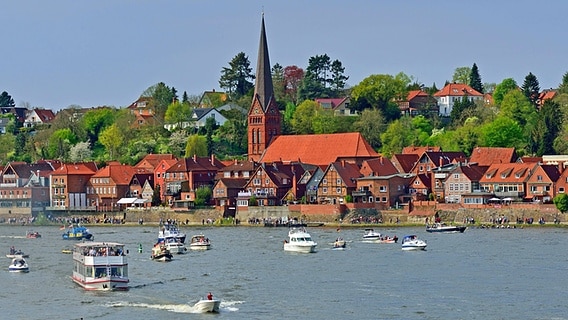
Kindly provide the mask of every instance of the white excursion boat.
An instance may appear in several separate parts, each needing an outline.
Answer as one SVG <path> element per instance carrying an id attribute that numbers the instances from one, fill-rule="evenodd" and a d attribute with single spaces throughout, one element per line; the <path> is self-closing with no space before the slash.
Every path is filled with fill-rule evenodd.
<path id="1" fill-rule="evenodd" d="M 432 233 L 436 232 L 443 233 L 462 233 L 466 230 L 467 226 L 454 226 L 448 225 L 444 223 L 434 223 L 436 224 L 427 226 L 426 231 Z"/>
<path id="2" fill-rule="evenodd" d="M 288 239 L 284 241 L 284 251 L 304 253 L 312 253 L 316 252 L 317 243 L 312 240 L 311 236 L 303 226 L 299 228 L 290 228 L 288 235 Z"/>
<path id="3" fill-rule="evenodd" d="M 156 242 L 164 242 L 168 239 L 171 238 L 175 239 L 175 241 L 183 243 L 185 243 L 186 237 L 186 235 L 180 231 L 178 225 L 174 223 L 166 223 L 162 225 L 161 224 L 158 235 L 158 241 Z"/>
<path id="4" fill-rule="evenodd" d="M 163 243 L 158 243 L 152 248 L 151 259 L 156 261 L 167 262 L 168 262 L 172 260 L 173 256 Z"/>
<path id="5" fill-rule="evenodd" d="M 23 257 L 17 257 L 13 258 L 11 263 L 9 266 L 9 271 L 12 272 L 29 272 L 29 267 L 26 261 Z"/>
<path id="6" fill-rule="evenodd" d="M 128 290 L 128 285 L 129 281 L 128 274 L 128 266 L 126 254 L 123 244 L 110 242 L 86 242 L 75 244 L 73 248 L 73 269 L 72 280 L 77 284 L 87 290 L 100 290 L 104 291 L 123 290 Z"/>
<path id="7" fill-rule="evenodd" d="M 211 246 L 210 240 L 202 234 L 198 234 L 200 235 L 193 235 L 191 239 L 189 245 L 190 249 L 195 250 L 206 250 L 210 249 L 210 244 Z"/>
<path id="8" fill-rule="evenodd" d="M 182 254 L 187 252 L 187 250 L 186 246 L 182 243 L 172 238 L 167 238 L 165 244 L 164 244 L 167 250 L 168 250 L 173 254 Z"/>
<path id="9" fill-rule="evenodd" d="M 402 250 L 408 251 L 413 250 L 425 250 L 425 249 L 427 245 L 426 241 L 420 239 L 415 235 L 408 235 L 402 238 Z"/>
<path id="10" fill-rule="evenodd" d="M 194 311 L 199 313 L 214 312 L 219 312 L 221 301 L 217 299 L 213 299 L 213 297 L 210 292 L 207 297 L 198 301 L 193 307 Z"/>
<path id="11" fill-rule="evenodd" d="M 379 232 L 378 232 L 371 228 L 366 228 L 364 232 L 363 239 L 364 240 L 368 241 L 372 241 L 379 240 L 382 236 L 383 235 Z"/>

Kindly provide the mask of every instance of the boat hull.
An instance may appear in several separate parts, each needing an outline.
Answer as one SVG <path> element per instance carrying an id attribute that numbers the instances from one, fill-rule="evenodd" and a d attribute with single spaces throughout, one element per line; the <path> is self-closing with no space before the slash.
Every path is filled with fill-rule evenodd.
<path id="1" fill-rule="evenodd" d="M 151 259 L 155 261 L 163 262 L 167 262 L 171 261 L 173 257 L 171 253 L 167 253 L 169 254 L 162 254 L 154 256 L 151 256 Z"/>
<path id="2" fill-rule="evenodd" d="M 125 291 L 129 289 L 128 287 L 129 279 L 112 279 L 114 278 L 106 279 L 88 280 L 84 280 L 78 277 L 73 276 L 72 279 L 74 282 L 86 290 L 95 291 Z"/>
<path id="3" fill-rule="evenodd" d="M 424 250 L 426 249 L 426 245 L 406 245 L 408 246 L 403 246 L 402 249 L 404 251 L 413 251 Z"/>
<path id="4" fill-rule="evenodd" d="M 221 301 L 217 300 L 213 299 L 215 300 L 201 300 L 196 303 L 193 307 L 194 311 L 197 312 L 201 313 L 214 312 L 219 312 L 220 305 Z"/>
<path id="5" fill-rule="evenodd" d="M 317 250 L 317 244 L 297 244 L 285 243 L 284 246 L 284 251 L 290 252 L 305 253 L 315 253 Z"/>
<path id="6" fill-rule="evenodd" d="M 466 229 L 468 227 L 462 226 L 457 226 L 455 227 L 439 227 L 427 228 L 426 231 L 430 233 L 463 233 Z"/>
<path id="7" fill-rule="evenodd" d="M 210 249 L 210 245 L 208 244 L 190 244 L 189 248 L 192 250 L 208 250 Z"/>

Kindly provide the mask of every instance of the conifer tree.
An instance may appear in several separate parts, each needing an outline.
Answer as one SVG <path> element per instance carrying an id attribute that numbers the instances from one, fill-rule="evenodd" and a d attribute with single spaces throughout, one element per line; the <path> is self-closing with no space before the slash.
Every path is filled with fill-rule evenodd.
<path id="1" fill-rule="evenodd" d="M 537 101 L 539 96 L 540 90 L 539 83 L 535 75 L 533 75 L 530 71 L 529 73 L 525 78 L 522 88 L 523 93 L 536 108 L 537 106 Z"/>
<path id="2" fill-rule="evenodd" d="M 481 79 L 477 65 L 474 63 L 471 70 L 470 74 L 469 85 L 475 90 L 481 93 L 484 93 L 483 85 Z"/>

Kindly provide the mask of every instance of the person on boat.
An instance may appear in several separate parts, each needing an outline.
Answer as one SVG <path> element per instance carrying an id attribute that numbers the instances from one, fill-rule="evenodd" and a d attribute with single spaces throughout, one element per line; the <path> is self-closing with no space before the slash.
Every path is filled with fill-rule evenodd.
<path id="1" fill-rule="evenodd" d="M 10 253 L 11 255 L 15 254 L 15 250 L 14 246 L 11 246 L 10 249 Z"/>
<path id="2" fill-rule="evenodd" d="M 209 292 L 207 296 L 208 301 L 209 300 L 213 300 L 213 296 L 211 292 Z"/>

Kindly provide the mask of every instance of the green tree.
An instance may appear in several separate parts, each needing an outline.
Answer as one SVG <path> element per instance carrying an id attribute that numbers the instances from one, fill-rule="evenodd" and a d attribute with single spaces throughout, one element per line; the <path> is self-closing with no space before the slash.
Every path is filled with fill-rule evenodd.
<path id="1" fill-rule="evenodd" d="M 562 82 L 558 88 L 558 93 L 561 94 L 568 94 L 568 72 L 567 72 L 563 74 Z"/>
<path id="2" fill-rule="evenodd" d="M 106 149 L 108 153 L 109 160 L 115 160 L 120 154 L 120 149 L 124 143 L 124 139 L 122 134 L 120 130 L 116 124 L 112 124 L 112 125 L 108 127 L 102 131 L 99 137 L 99 141 Z"/>
<path id="3" fill-rule="evenodd" d="M 522 87 L 521 86 L 523 93 L 535 108 L 539 105 L 537 104 L 540 92 L 540 88 L 539 83 L 535 75 L 533 75 L 530 71 L 529 73 L 525 78 Z"/>
<path id="4" fill-rule="evenodd" d="M 511 118 L 504 116 L 499 116 L 493 122 L 483 125 L 480 131 L 482 133 L 480 139 L 483 146 L 492 147 L 513 147 L 521 150 L 527 145 L 523 140 L 523 130 L 521 126 Z"/>
<path id="5" fill-rule="evenodd" d="M 161 205 L 162 201 L 161 200 L 161 188 L 160 184 L 156 184 L 155 188 L 154 188 L 152 197 L 151 202 L 152 206 L 157 206 Z"/>
<path id="6" fill-rule="evenodd" d="M 207 144 L 207 140 L 205 136 L 195 134 L 188 137 L 185 152 L 185 157 L 188 158 L 194 155 L 201 157 L 204 157 L 208 155 Z"/>
<path id="7" fill-rule="evenodd" d="M 455 69 L 452 79 L 452 82 L 457 83 L 467 84 L 469 85 L 470 76 L 471 72 L 471 68 L 469 67 L 459 67 Z"/>
<path id="8" fill-rule="evenodd" d="M 191 118 L 191 111 L 188 104 L 185 104 L 178 101 L 173 101 L 168 107 L 165 114 L 165 122 L 168 123 L 175 124 L 178 129 L 182 128 L 184 122 L 188 122 Z"/>
<path id="9" fill-rule="evenodd" d="M 299 105 L 298 105 L 291 120 L 291 126 L 293 131 L 297 134 L 314 134 L 313 120 L 316 115 L 318 109 L 320 109 L 319 105 L 315 101 L 311 100 L 306 100 Z"/>
<path id="10" fill-rule="evenodd" d="M 196 189 L 196 197 L 194 202 L 196 206 L 203 206 L 209 204 L 212 196 L 212 191 L 210 187 L 208 186 L 202 186 Z"/>
<path id="11" fill-rule="evenodd" d="M 546 100 L 541 109 L 537 114 L 537 122 L 533 131 L 533 140 L 537 148 L 536 155 L 541 156 L 547 154 L 555 154 L 554 145 L 555 140 L 562 128 L 562 121 L 563 117 L 561 108 L 557 103 L 551 100 Z"/>
<path id="12" fill-rule="evenodd" d="M 342 64 L 339 60 L 334 60 L 331 64 L 331 77 L 330 86 L 333 97 L 340 97 L 346 85 L 346 81 L 350 78 L 344 75 L 345 69 Z"/>
<path id="13" fill-rule="evenodd" d="M 475 107 L 475 103 L 466 96 L 465 96 L 455 101 L 454 102 L 451 113 L 450 112 L 450 117 L 452 124 L 456 127 L 460 126 L 463 122 L 463 120 L 467 118 Z"/>
<path id="14" fill-rule="evenodd" d="M 185 153 L 185 149 L 187 142 L 188 136 L 186 131 L 184 130 L 180 130 L 173 132 L 169 138 L 169 140 L 168 144 L 170 152 L 177 157 L 183 157 Z"/>
<path id="15" fill-rule="evenodd" d="M 213 135 L 217 128 L 219 127 L 214 117 L 210 117 L 208 118 L 207 118 L 205 123 L 204 128 L 206 136 L 207 148 L 207 155 L 209 155 L 213 154 L 214 145 L 213 142 Z"/>
<path id="16" fill-rule="evenodd" d="M 98 140 L 100 133 L 106 128 L 114 123 L 115 117 L 115 111 L 107 107 L 89 110 L 85 113 L 81 119 L 81 124 L 87 134 L 90 145 L 94 145 Z"/>
<path id="17" fill-rule="evenodd" d="M 413 137 L 409 131 L 410 123 L 408 117 L 403 117 L 396 120 L 389 124 L 385 132 L 381 134 L 382 148 L 382 154 L 389 157 L 395 154 L 401 153 L 403 148 L 412 144 Z"/>
<path id="18" fill-rule="evenodd" d="M 564 213 L 568 212 L 568 195 L 565 193 L 561 193 L 559 194 L 553 198 L 553 204 L 554 202 L 556 208 L 562 213 L 564 214 Z"/>
<path id="19" fill-rule="evenodd" d="M 372 147 L 377 150 L 381 147 L 381 134 L 386 131 L 387 125 L 385 119 L 382 114 L 380 110 L 374 109 L 364 109 L 357 121 L 353 125 L 353 129 L 359 132 Z"/>
<path id="20" fill-rule="evenodd" d="M 471 69 L 468 82 L 470 86 L 471 87 L 475 90 L 481 93 L 484 93 L 484 89 L 483 86 L 479 72 L 477 65 L 474 63 Z"/>
<path id="21" fill-rule="evenodd" d="M 246 124 L 246 120 L 234 119 L 230 119 L 217 129 L 217 133 L 220 138 L 220 147 L 225 149 L 228 154 L 239 155 L 246 154 L 248 147 L 248 136 Z"/>
<path id="22" fill-rule="evenodd" d="M 411 81 L 410 77 L 401 72 L 395 76 L 383 74 L 378 74 L 372 75 L 364 79 L 358 84 L 352 88 L 351 92 L 352 102 L 350 108 L 360 112 L 365 109 L 370 108 L 379 109 L 388 121 L 396 119 L 400 116 L 400 111 L 397 105 L 392 101 L 398 99 L 406 99 L 408 92 L 407 88 Z"/>
<path id="23" fill-rule="evenodd" d="M 77 138 L 70 129 L 59 129 L 53 133 L 49 140 L 48 149 L 48 157 L 54 159 L 65 160 L 68 154 L 70 147 L 77 142 Z"/>
<path id="24" fill-rule="evenodd" d="M 15 107 L 15 103 L 12 97 L 5 91 L 3 91 L 0 95 L 0 107 L 3 108 L 8 108 Z"/>
<path id="25" fill-rule="evenodd" d="M 495 89 L 493 93 L 493 97 L 494 103 L 498 106 L 500 106 L 506 94 L 513 90 L 518 90 L 518 86 L 514 79 L 510 78 L 506 78 L 500 83 L 495 86 Z"/>
<path id="26" fill-rule="evenodd" d="M 229 67 L 223 67 L 219 83 L 220 87 L 226 90 L 233 99 L 237 99 L 247 94 L 250 90 L 254 88 L 252 81 L 255 77 L 250 66 L 250 61 L 244 52 L 239 52 L 229 63 Z"/>
<path id="27" fill-rule="evenodd" d="M 279 64 L 277 63 L 271 68 L 273 86 L 274 94 L 277 101 L 281 101 L 285 100 L 285 96 L 286 86 L 284 75 L 284 68 Z"/>

